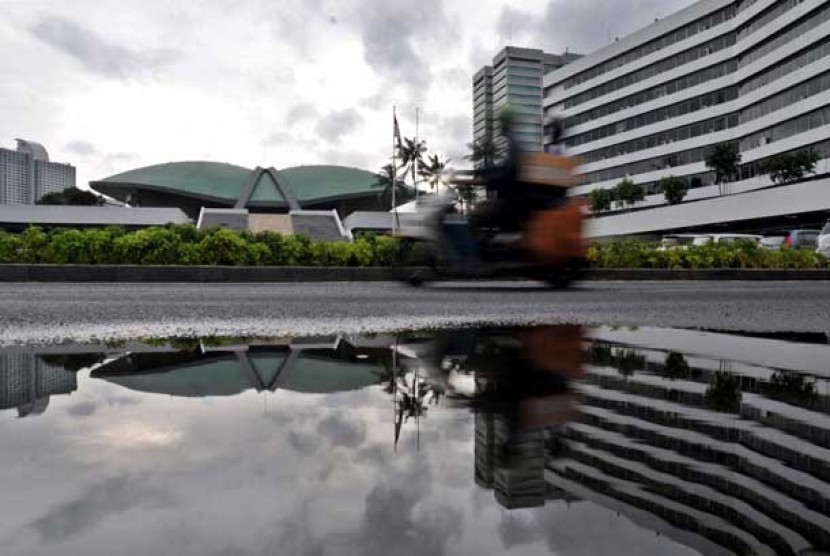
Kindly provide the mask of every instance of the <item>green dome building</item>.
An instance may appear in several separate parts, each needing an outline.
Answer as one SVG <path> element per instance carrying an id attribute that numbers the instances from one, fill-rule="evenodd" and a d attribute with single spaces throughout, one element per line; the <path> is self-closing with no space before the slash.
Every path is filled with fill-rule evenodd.
<path id="1" fill-rule="evenodd" d="M 168 163 L 138 168 L 89 183 L 92 189 L 133 206 L 154 207 L 178 207 L 194 220 L 203 208 L 247 209 L 250 213 L 286 213 L 292 210 L 336 210 L 341 219 L 357 210 L 380 210 L 384 208 L 377 175 L 360 169 L 331 165 L 298 166 L 280 170 L 259 167 L 253 170 L 232 164 L 198 161 Z"/>

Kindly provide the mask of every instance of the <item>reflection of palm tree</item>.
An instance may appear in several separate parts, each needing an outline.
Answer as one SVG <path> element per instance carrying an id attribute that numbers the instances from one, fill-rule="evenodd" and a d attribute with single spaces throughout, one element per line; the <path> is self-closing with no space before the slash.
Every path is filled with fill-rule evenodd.
<path id="1" fill-rule="evenodd" d="M 440 183 L 441 183 L 443 174 L 450 161 L 449 159 L 441 161 L 437 155 L 431 155 L 425 165 L 421 167 L 419 174 L 429 183 L 432 190 L 435 191 Z"/>

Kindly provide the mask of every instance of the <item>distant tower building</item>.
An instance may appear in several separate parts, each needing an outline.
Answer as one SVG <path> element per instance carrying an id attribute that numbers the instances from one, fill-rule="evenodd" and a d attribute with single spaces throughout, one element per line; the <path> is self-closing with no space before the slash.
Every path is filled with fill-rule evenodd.
<path id="1" fill-rule="evenodd" d="M 541 50 L 507 46 L 493 58 L 492 66 L 484 66 L 473 76 L 473 104 L 474 116 L 473 142 L 481 143 L 490 136 L 499 152 L 503 149 L 504 143 L 499 136 L 501 132 L 496 121 L 496 117 L 501 109 L 509 104 L 517 113 L 516 135 L 522 149 L 529 151 L 541 151 L 543 146 L 542 128 L 543 120 L 542 100 L 543 96 L 542 79 L 544 75 L 562 67 L 572 61 L 578 59 L 580 55 L 568 53 L 558 55 L 545 53 Z"/>
<path id="2" fill-rule="evenodd" d="M 0 352 L 0 411 L 17 407 L 19 417 L 43 413 L 48 405 L 50 395 L 69 394 L 77 389 L 76 374 L 61 367 L 45 363 L 36 354 L 21 352 Z"/>
<path id="3" fill-rule="evenodd" d="M 17 150 L 0 148 L 0 204 L 34 204 L 47 193 L 59 192 L 69 187 L 74 187 L 76 182 L 75 168 L 71 165 L 50 162 L 46 149 L 40 143 L 17 139 Z"/>

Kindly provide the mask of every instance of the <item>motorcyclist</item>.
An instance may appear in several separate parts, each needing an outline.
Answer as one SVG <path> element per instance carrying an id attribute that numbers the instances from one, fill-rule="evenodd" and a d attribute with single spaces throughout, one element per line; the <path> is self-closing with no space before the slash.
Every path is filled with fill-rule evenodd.
<path id="1" fill-rule="evenodd" d="M 522 150 L 515 136 L 515 126 L 516 114 L 512 108 L 506 107 L 499 113 L 498 118 L 506 148 L 501 161 L 492 168 L 485 168 L 479 175 L 486 188 L 488 199 L 480 203 L 469 217 L 470 225 L 479 232 L 489 229 L 495 229 L 503 231 L 519 231 L 531 210 L 527 186 L 519 180 L 519 167 Z"/>

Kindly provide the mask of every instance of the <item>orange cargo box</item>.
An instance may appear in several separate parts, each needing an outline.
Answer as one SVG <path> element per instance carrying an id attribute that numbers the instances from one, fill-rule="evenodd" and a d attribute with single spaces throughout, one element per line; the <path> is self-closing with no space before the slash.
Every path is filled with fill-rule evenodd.
<path id="1" fill-rule="evenodd" d="M 571 157 L 546 153 L 530 153 L 521 155 L 519 167 L 520 180 L 524 182 L 561 187 L 572 187 L 576 182 L 573 172 L 581 163 L 578 159 Z"/>

